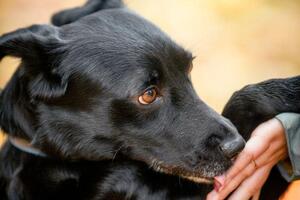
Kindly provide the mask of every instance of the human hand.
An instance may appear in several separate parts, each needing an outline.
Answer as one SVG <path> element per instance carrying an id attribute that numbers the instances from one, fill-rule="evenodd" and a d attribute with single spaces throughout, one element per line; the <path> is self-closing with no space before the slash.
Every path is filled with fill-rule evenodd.
<path id="1" fill-rule="evenodd" d="M 275 118 L 260 125 L 254 130 L 243 151 L 238 156 L 233 166 L 223 175 L 215 178 L 215 189 L 208 194 L 206 200 L 224 200 L 231 192 L 232 194 L 227 198 L 230 200 L 247 200 L 251 198 L 258 199 L 259 197 L 260 190 L 267 179 L 272 168 L 281 160 L 287 156 L 287 148 L 285 136 L 285 131 L 280 121 Z"/>

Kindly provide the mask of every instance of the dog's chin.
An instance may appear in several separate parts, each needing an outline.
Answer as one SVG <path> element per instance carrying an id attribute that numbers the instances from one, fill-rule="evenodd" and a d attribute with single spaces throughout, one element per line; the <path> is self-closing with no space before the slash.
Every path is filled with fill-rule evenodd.
<path id="1" fill-rule="evenodd" d="M 202 175 L 196 172 L 187 170 L 181 167 L 175 166 L 167 165 L 162 162 L 155 160 L 153 160 L 151 164 L 151 166 L 155 171 L 166 174 L 182 177 L 183 178 L 199 184 L 213 184 L 214 182 L 214 177 L 205 177 Z"/>

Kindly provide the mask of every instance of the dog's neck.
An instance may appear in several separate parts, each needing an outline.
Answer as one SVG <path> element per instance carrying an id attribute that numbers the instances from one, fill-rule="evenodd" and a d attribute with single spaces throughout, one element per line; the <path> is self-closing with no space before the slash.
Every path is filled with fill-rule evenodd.
<path id="1" fill-rule="evenodd" d="M 44 157 L 48 157 L 48 155 L 47 154 L 43 152 L 39 149 L 33 146 L 32 142 L 29 141 L 25 139 L 17 137 L 13 137 L 11 136 L 9 137 L 8 138 L 9 142 L 15 147 L 20 150 L 24 152 L 35 156 Z"/>

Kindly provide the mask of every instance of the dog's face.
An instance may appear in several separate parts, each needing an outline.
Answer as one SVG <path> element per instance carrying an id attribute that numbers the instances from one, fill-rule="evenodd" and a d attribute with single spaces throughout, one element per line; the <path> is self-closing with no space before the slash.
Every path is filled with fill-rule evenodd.
<path id="1" fill-rule="evenodd" d="M 35 146 L 51 155 L 71 159 L 86 159 L 90 160 L 113 159 L 118 155 L 148 163 L 156 170 L 186 177 L 196 177 L 207 180 L 225 171 L 231 164 L 231 158 L 243 148 L 244 142 L 230 122 L 215 112 L 200 100 L 193 88 L 190 78 L 193 56 L 177 45 L 156 27 L 147 21 L 124 9 L 113 9 L 99 12 L 60 28 L 51 26 L 36 26 L 9 34 L 0 39 L 0 49 L 3 54 L 22 57 L 22 64 L 2 94 L 1 125 L 8 133 L 32 139 Z"/>

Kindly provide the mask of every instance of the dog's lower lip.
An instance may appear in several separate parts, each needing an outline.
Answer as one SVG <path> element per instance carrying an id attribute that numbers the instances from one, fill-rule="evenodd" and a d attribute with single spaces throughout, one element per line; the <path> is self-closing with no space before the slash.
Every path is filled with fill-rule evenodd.
<path id="1" fill-rule="evenodd" d="M 192 181 L 196 183 L 207 184 L 213 184 L 214 182 L 214 178 L 206 177 L 201 176 L 195 173 L 184 170 L 183 169 L 179 170 L 178 169 L 177 167 L 167 166 L 163 164 L 161 163 L 163 162 L 154 161 L 152 165 L 152 167 L 155 171 L 167 174 L 179 176 L 185 179 Z"/>
<path id="2" fill-rule="evenodd" d="M 214 179 L 212 178 L 197 177 L 195 176 L 180 176 L 182 177 L 197 183 L 213 184 L 214 183 Z"/>

